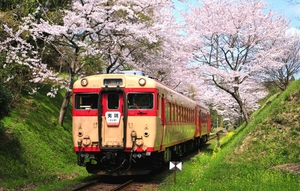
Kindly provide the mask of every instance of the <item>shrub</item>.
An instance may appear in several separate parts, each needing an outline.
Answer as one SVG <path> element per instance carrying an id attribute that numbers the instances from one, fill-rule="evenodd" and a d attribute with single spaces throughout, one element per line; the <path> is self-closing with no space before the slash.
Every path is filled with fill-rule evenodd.
<path id="1" fill-rule="evenodd" d="M 0 106 L 1 104 L 0 111 L 0 119 L 1 119 L 9 114 L 10 110 L 10 106 L 12 99 L 12 95 L 10 91 L 1 84 L 0 85 Z"/>

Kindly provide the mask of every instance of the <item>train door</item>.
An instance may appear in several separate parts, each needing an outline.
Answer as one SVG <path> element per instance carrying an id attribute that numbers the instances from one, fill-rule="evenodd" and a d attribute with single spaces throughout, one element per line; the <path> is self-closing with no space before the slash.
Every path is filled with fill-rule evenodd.
<path id="1" fill-rule="evenodd" d="M 207 128 L 208 136 L 211 130 L 211 121 L 210 114 L 208 111 L 207 116 Z"/>
<path id="2" fill-rule="evenodd" d="M 100 101 L 102 105 L 101 112 L 99 112 L 101 116 L 99 116 L 102 121 L 99 129 L 101 149 L 123 149 L 125 146 L 125 138 L 124 133 L 125 135 L 124 119 L 123 121 L 124 115 L 124 95 L 122 91 L 105 91 L 101 93 L 100 92 L 101 101 Z"/>
<path id="3" fill-rule="evenodd" d="M 202 111 L 200 110 L 199 109 L 198 113 L 199 127 L 198 125 L 199 129 L 200 136 L 202 139 L 203 131 L 203 125 L 202 121 L 203 123 L 202 119 L 203 121 Z"/>
<path id="4" fill-rule="evenodd" d="M 199 135 L 201 138 L 200 123 L 200 119 L 198 111 L 198 107 L 197 105 L 194 111 L 193 109 L 193 122 L 195 119 L 195 132 L 194 137 L 198 137 Z"/>
<path id="5" fill-rule="evenodd" d="M 163 150 L 163 145 L 165 133 L 166 123 L 166 113 L 165 109 L 166 101 L 163 94 L 161 95 L 157 95 L 158 102 L 157 106 L 160 110 L 161 126 L 161 135 L 160 150 Z"/>

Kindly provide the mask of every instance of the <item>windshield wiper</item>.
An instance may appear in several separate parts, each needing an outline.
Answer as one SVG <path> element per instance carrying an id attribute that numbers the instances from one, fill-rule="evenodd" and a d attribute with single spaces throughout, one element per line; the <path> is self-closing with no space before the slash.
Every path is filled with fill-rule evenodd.
<path id="1" fill-rule="evenodd" d="M 147 114 L 147 112 L 141 111 L 139 106 L 135 103 L 134 104 L 134 105 L 136 108 L 139 114 Z"/>

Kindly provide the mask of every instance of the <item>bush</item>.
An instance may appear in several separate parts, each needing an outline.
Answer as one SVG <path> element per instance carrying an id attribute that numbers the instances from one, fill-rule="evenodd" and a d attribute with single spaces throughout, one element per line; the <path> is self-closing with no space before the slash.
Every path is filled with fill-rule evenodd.
<path id="1" fill-rule="evenodd" d="M 12 96 L 11 92 L 7 89 L 1 84 L 0 85 L 0 106 L 1 104 L 0 111 L 0 119 L 1 119 L 9 114 L 10 110 L 10 105 L 12 101 Z"/>

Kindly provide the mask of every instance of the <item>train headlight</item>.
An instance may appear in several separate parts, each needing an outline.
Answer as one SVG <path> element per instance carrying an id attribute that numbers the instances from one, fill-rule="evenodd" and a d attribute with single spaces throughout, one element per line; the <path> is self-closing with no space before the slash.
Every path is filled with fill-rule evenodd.
<path id="1" fill-rule="evenodd" d="M 144 78 L 140 78 L 138 82 L 140 86 L 144 86 L 146 83 L 146 79 Z"/>
<path id="2" fill-rule="evenodd" d="M 84 87 L 88 85 L 88 80 L 86 78 L 82 78 L 84 79 L 81 79 L 81 85 Z"/>

